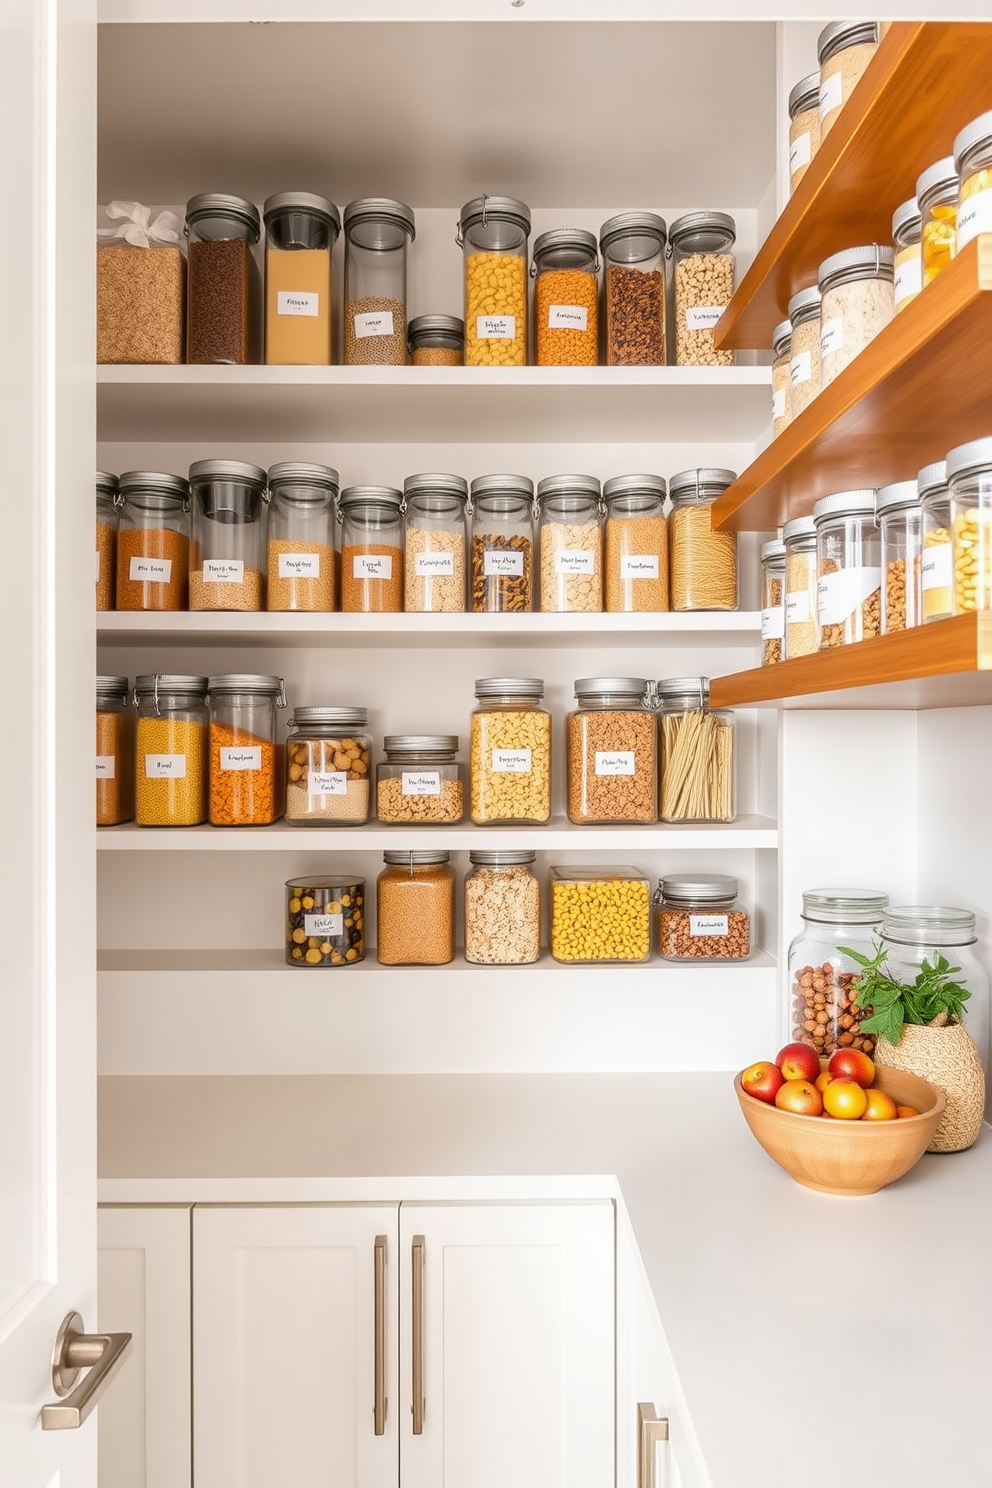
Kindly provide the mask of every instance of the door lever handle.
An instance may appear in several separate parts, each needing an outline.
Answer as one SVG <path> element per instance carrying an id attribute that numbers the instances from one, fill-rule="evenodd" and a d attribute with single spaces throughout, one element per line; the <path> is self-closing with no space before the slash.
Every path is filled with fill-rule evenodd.
<path id="1" fill-rule="evenodd" d="M 657 1444 L 669 1439 L 669 1422 L 667 1417 L 659 1417 L 653 1403 L 638 1403 L 638 1429 L 639 1439 L 638 1462 L 638 1488 L 656 1488 L 655 1460 Z"/>
<path id="2" fill-rule="evenodd" d="M 79 1429 L 97 1403 L 100 1395 L 129 1353 L 133 1336 L 129 1332 L 86 1334 L 81 1314 L 70 1312 L 64 1319 L 56 1336 L 52 1360 L 52 1384 L 59 1401 L 43 1406 L 40 1415 L 42 1430 Z M 82 1382 L 76 1383 L 81 1370 L 88 1370 Z"/>

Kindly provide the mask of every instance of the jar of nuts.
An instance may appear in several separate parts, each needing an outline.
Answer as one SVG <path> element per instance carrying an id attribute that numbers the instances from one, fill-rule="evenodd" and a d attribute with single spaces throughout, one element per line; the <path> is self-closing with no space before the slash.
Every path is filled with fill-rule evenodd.
<path id="1" fill-rule="evenodd" d="M 867 489 L 831 494 L 814 503 L 813 516 L 817 533 L 817 604 L 821 650 L 879 636 L 881 629 L 881 567 L 880 542 L 875 512 L 876 491 Z"/>
<path id="2" fill-rule="evenodd" d="M 664 218 L 649 212 L 624 212 L 608 219 L 600 229 L 600 246 L 604 263 L 604 306 L 606 363 L 611 366 L 660 366 L 666 364 L 666 271 L 665 258 L 667 227 Z"/>
<path id="3" fill-rule="evenodd" d="M 827 1057 L 840 1047 L 853 1046 L 871 1054 L 875 1037 L 860 1032 L 860 1023 L 871 1015 L 868 1009 L 859 1008 L 852 988 L 860 968 L 842 947 L 870 956 L 874 937 L 888 903 L 887 893 L 848 889 L 827 889 L 803 892 L 802 929 L 789 948 L 790 1003 L 786 1038 L 810 1044 L 820 1054 Z"/>
<path id="4" fill-rule="evenodd" d="M 385 737 L 383 742 L 386 759 L 377 765 L 377 817 L 383 823 L 452 824 L 461 821 L 463 813 L 463 789 L 460 766 L 455 759 L 460 742 L 455 735 L 393 735 Z"/>
<path id="5" fill-rule="evenodd" d="M 924 467 L 918 474 L 917 483 L 923 516 L 922 545 L 920 571 L 921 620 L 924 624 L 947 617 L 953 613 L 952 530 L 950 511 L 950 495 L 947 481 L 946 462 L 939 461 Z"/>
<path id="6" fill-rule="evenodd" d="M 568 817 L 575 824 L 629 823 L 652 824 L 657 820 L 657 773 L 656 722 L 648 703 L 649 688 L 646 679 L 633 677 L 579 679 L 574 683 L 578 709 L 567 716 Z"/>
<path id="7" fill-rule="evenodd" d="M 534 485 L 528 477 L 516 475 L 487 475 L 475 478 L 471 484 L 472 533 L 471 540 L 471 589 L 472 609 L 475 613 L 530 612 L 533 603 L 534 531 Z"/>
<path id="8" fill-rule="evenodd" d="M 329 879 L 301 879 L 286 881 L 286 928 L 285 959 L 289 965 L 303 967 L 351 966 L 363 961 L 365 952 L 365 880 L 359 878 L 351 882 Z"/>
<path id="9" fill-rule="evenodd" d="M 732 250 L 737 235 L 734 218 L 725 212 L 697 211 L 683 215 L 672 224 L 668 250 L 674 261 L 675 340 L 676 364 L 682 366 L 733 366 L 735 357 L 733 350 L 716 349 L 713 330 L 733 296 L 735 282 L 735 262 Z"/>
<path id="10" fill-rule="evenodd" d="M 474 685 L 479 706 L 472 713 L 470 759 L 472 821 L 478 825 L 525 823 L 544 826 L 551 817 L 551 715 L 539 706 L 544 696 L 544 682 L 536 678 L 481 678 Z"/>
<path id="11" fill-rule="evenodd" d="M 464 322 L 460 317 L 438 314 L 426 314 L 411 319 L 408 328 L 408 347 L 411 366 L 462 366 L 464 361 Z"/>
<path id="12" fill-rule="evenodd" d="M 353 825 L 367 822 L 370 814 L 370 740 L 366 731 L 367 709 L 359 707 L 308 706 L 296 708 L 288 723 L 289 736 L 286 747 L 287 775 L 285 818 L 290 823 L 304 825 Z"/>
<path id="13" fill-rule="evenodd" d="M 541 903 L 539 882 L 532 869 L 536 854 L 531 850 L 472 850 L 468 856 L 472 866 L 464 885 L 465 929 L 465 960 L 474 964 L 528 964 L 537 961 L 540 953 Z"/>
<path id="14" fill-rule="evenodd" d="M 881 540 L 881 563 L 884 580 L 882 587 L 881 634 L 887 634 L 920 625 L 920 570 L 922 535 L 922 517 L 917 480 L 894 483 L 880 488 L 877 494 L 876 511 Z"/>
<path id="15" fill-rule="evenodd" d="M 748 913 L 737 905 L 738 882 L 735 877 L 723 874 L 679 873 L 661 878 L 655 897 L 658 951 L 662 959 L 676 961 L 692 960 L 727 961 L 748 959 L 750 951 L 750 919 Z"/>
<path id="16" fill-rule="evenodd" d="M 595 477 L 584 475 L 547 476 L 537 486 L 537 500 L 540 512 L 540 608 L 542 612 L 599 613 L 603 609 L 601 497 L 600 482 Z"/>

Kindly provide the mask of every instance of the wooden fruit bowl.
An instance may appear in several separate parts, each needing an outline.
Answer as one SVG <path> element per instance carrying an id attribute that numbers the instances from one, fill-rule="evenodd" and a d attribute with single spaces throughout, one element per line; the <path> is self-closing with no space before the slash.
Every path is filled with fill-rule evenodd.
<path id="1" fill-rule="evenodd" d="M 841 1120 L 801 1115 L 785 1111 L 744 1092 L 739 1073 L 733 1083 L 746 1121 L 759 1144 L 799 1184 L 824 1193 L 859 1196 L 876 1192 L 909 1172 L 930 1145 L 945 1106 L 943 1092 L 915 1074 L 877 1065 L 874 1084 L 890 1095 L 897 1105 L 912 1105 L 921 1113 L 917 1116 L 884 1121 Z"/>

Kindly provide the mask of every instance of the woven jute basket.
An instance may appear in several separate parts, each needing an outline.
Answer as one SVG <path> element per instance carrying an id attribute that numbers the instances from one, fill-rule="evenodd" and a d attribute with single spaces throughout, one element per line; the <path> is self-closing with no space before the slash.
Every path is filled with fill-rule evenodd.
<path id="1" fill-rule="evenodd" d="M 944 1091 L 947 1107 L 927 1151 L 950 1152 L 964 1150 L 976 1140 L 982 1124 L 985 1101 L 985 1078 L 977 1047 L 963 1024 L 951 1024 L 941 1027 L 904 1024 L 899 1045 L 894 1045 L 882 1036 L 878 1038 L 873 1057 L 878 1064 L 905 1070 L 922 1077 Z"/>

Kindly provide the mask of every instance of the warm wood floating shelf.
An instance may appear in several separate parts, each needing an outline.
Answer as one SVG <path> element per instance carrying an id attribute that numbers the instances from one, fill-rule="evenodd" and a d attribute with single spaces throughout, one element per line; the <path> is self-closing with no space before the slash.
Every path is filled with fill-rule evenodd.
<path id="1" fill-rule="evenodd" d="M 790 517 L 809 513 L 816 498 L 834 492 L 915 478 L 921 466 L 939 460 L 957 444 L 992 433 L 992 235 L 985 234 L 974 241 L 788 426 L 717 500 L 713 509 L 715 525 L 741 530 L 770 531 Z"/>
<path id="2" fill-rule="evenodd" d="M 971 706 L 992 703 L 992 612 L 956 616 L 923 627 L 711 680 L 712 706 L 735 707 L 768 705 L 786 708 L 919 709 Z"/>
<path id="3" fill-rule="evenodd" d="M 891 215 L 897 205 L 914 194 L 916 176 L 933 162 L 950 154 L 954 137 L 966 123 L 992 107 L 992 23 L 900 22 L 892 24 L 870 65 L 746 273 L 716 331 L 718 344 L 734 348 L 769 349 L 774 325 L 785 318 L 790 295 L 816 282 L 818 265 L 834 252 L 873 241 L 891 243 Z"/>

